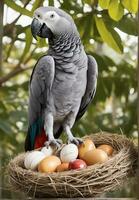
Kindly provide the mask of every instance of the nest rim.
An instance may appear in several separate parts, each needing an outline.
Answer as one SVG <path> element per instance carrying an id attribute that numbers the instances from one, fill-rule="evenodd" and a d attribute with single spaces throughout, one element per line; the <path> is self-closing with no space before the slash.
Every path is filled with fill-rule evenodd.
<path id="1" fill-rule="evenodd" d="M 13 186 L 14 190 L 21 191 L 32 197 L 78 197 L 93 197 L 107 191 L 112 190 L 123 182 L 123 178 L 127 179 L 128 176 L 132 176 L 135 172 L 137 159 L 137 151 L 132 141 L 124 136 L 126 135 L 112 134 L 106 132 L 102 132 L 104 133 L 99 133 L 93 134 L 83 137 L 83 139 L 87 138 L 91 138 L 97 147 L 101 144 L 108 144 L 112 146 L 117 152 L 105 162 L 101 164 L 95 164 L 83 169 L 76 170 L 72 170 L 61 172 L 46 173 L 42 173 L 35 171 L 28 170 L 23 166 L 24 158 L 26 153 L 22 153 L 17 156 L 9 162 L 8 169 L 10 184 Z M 106 174 L 104 174 L 108 172 L 114 177 L 111 179 L 116 181 L 111 182 Z M 28 190 L 26 185 L 31 185 L 31 188 Z M 111 183 L 111 184 L 106 183 L 108 179 Z M 43 191 L 41 193 L 41 187 Z M 95 183 L 92 181 L 94 179 Z M 81 184 L 77 186 L 77 184 Z M 112 173 L 109 172 L 112 171 Z"/>

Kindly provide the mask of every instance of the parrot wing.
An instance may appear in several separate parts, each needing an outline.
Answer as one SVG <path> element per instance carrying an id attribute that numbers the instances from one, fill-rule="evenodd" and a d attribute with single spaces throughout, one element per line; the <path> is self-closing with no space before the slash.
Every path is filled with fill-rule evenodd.
<path id="1" fill-rule="evenodd" d="M 90 104 L 94 97 L 96 90 L 97 83 L 98 69 L 97 64 L 94 58 L 90 55 L 88 55 L 88 62 L 87 79 L 87 84 L 85 93 L 82 99 L 78 114 L 77 115 L 76 120 L 80 119 L 83 115 L 87 109 L 88 105 Z"/>
<path id="2" fill-rule="evenodd" d="M 34 68 L 31 76 L 29 88 L 29 112 L 28 110 L 29 115 L 28 117 L 29 123 L 28 128 L 28 132 L 25 143 L 25 150 L 30 150 L 34 148 L 35 139 L 36 137 L 40 132 L 43 127 L 43 119 L 42 115 L 45 108 L 50 102 L 50 91 L 53 83 L 55 72 L 55 66 L 54 59 L 50 56 L 44 56 L 40 58 Z"/>
<path id="3" fill-rule="evenodd" d="M 76 117 L 76 121 L 80 119 L 84 114 L 86 111 L 89 104 L 90 104 L 94 97 L 96 90 L 97 83 L 98 69 L 97 64 L 95 60 L 92 56 L 88 55 L 88 64 L 87 77 L 87 81 L 86 90 L 84 95 L 81 101 L 81 103 L 78 113 Z M 55 136 L 57 139 L 60 135 L 63 129 L 62 126 L 61 126 L 57 133 L 56 132 Z"/>

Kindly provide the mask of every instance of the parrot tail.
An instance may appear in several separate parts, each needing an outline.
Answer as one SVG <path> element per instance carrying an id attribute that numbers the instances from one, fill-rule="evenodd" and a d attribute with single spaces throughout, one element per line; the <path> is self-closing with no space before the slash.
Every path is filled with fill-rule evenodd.
<path id="1" fill-rule="evenodd" d="M 44 146 L 45 141 L 47 141 L 47 136 L 46 136 L 42 120 L 40 117 L 39 119 L 32 124 L 31 127 L 29 127 L 27 135 L 25 142 L 25 151 L 28 151 L 39 148 Z"/>

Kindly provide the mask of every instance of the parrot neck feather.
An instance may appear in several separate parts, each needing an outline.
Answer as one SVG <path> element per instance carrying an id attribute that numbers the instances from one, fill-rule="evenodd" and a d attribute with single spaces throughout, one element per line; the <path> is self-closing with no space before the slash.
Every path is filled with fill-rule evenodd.
<path id="1" fill-rule="evenodd" d="M 54 56 L 53 57 L 57 63 L 66 63 L 70 61 L 70 60 L 74 58 L 74 60 L 78 59 L 78 56 L 82 50 L 83 47 L 82 46 L 81 41 L 79 35 L 75 34 L 68 34 L 68 33 L 56 38 L 51 39 L 53 40 L 49 40 L 49 47 L 48 54 L 52 56 Z"/>

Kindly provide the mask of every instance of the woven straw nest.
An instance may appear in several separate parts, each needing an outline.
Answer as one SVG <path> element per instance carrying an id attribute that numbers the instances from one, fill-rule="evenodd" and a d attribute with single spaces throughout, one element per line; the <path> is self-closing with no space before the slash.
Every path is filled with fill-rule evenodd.
<path id="1" fill-rule="evenodd" d="M 14 190 L 22 191 L 31 197 L 63 197 L 91 197 L 98 196 L 102 193 L 115 189 L 115 187 L 120 185 L 129 177 L 135 175 L 135 173 L 137 162 L 137 153 L 136 149 L 131 141 L 122 135 L 105 133 L 98 133 L 88 136 L 92 138 L 96 146 L 103 144 L 108 144 L 112 145 L 115 150 L 115 152 L 109 160 L 102 164 L 96 164 L 80 170 L 72 170 L 64 172 L 56 172 L 49 174 L 44 173 L 34 172 L 30 170 L 26 170 L 24 166 L 24 161 L 25 153 L 20 154 L 9 162 L 8 171 L 11 185 L 12 185 Z"/>

